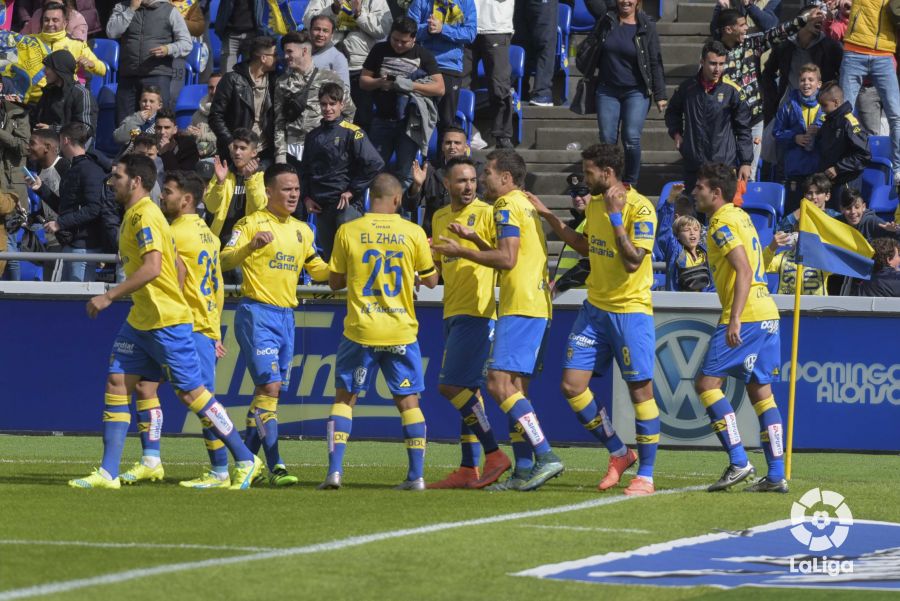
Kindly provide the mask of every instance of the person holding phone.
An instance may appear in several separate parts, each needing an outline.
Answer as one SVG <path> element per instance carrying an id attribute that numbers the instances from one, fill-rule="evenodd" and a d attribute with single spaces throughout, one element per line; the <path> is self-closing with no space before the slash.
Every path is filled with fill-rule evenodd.
<path id="1" fill-rule="evenodd" d="M 21 207 L 28 208 L 27 181 L 23 172 L 27 155 L 30 132 L 28 113 L 21 101 L 21 96 L 9 95 L 7 91 L 15 91 L 9 79 L 3 78 L 0 82 L 0 140 L 0 189 L 12 192 L 17 196 L 17 201 Z M 3 232 L 2 236 L 9 239 L 7 250 L 12 251 L 17 250 L 15 234 Z M 18 280 L 19 268 L 18 262 L 9 262 L 8 267 L 11 279 Z"/>

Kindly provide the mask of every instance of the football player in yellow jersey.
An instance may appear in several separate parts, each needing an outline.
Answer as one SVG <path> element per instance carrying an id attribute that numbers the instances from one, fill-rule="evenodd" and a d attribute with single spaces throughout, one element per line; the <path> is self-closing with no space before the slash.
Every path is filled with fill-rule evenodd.
<path id="1" fill-rule="evenodd" d="M 220 319 L 224 298 L 224 288 L 220 283 L 218 269 L 219 242 L 196 211 L 197 204 L 202 200 L 205 183 L 195 172 L 171 171 L 166 174 L 160 200 L 160 208 L 169 222 L 179 258 L 186 269 L 182 291 L 193 315 L 193 336 L 204 385 L 213 395 L 215 388 L 215 365 L 217 356 L 224 356 L 224 348 L 220 342 Z M 141 381 L 136 389 L 138 422 L 142 451 L 142 459 L 119 477 L 124 484 L 133 484 L 144 480 L 157 481 L 164 479 L 164 471 L 160 456 L 160 436 L 163 420 L 163 414 L 158 395 L 159 381 Z M 213 469 L 200 478 L 180 485 L 199 488 L 226 488 L 230 486 L 227 453 L 223 444 L 209 428 L 202 428 Z"/>
<path id="2" fill-rule="evenodd" d="M 693 193 L 697 208 L 708 216 L 709 224 L 707 235 L 709 258 L 716 287 L 723 310 L 720 321 L 710 341 L 705 360 L 695 382 L 697 393 L 711 420 L 713 428 L 730 457 L 730 463 L 719 480 L 708 488 L 710 492 L 727 489 L 753 475 L 755 471 L 742 445 L 734 410 L 721 390 L 724 379 L 730 375 L 744 381 L 747 393 L 759 419 L 761 444 L 768 464 L 768 475 L 744 490 L 751 492 L 789 492 L 784 475 L 782 419 L 772 393 L 771 383 L 776 380 L 780 357 L 779 312 L 768 292 L 762 246 L 757 232 L 746 212 L 732 204 L 738 182 L 731 167 L 718 163 L 701 165 Z"/>
<path id="3" fill-rule="evenodd" d="M 280 392 L 287 389 L 294 352 L 294 309 L 298 304 L 296 290 L 302 270 L 306 269 L 315 280 L 322 281 L 328 279 L 328 269 L 315 250 L 312 232 L 308 225 L 292 217 L 300 198 L 300 179 L 293 166 L 275 163 L 265 171 L 264 180 L 268 203 L 265 209 L 243 218 L 236 223 L 231 238 L 223 249 L 221 257 L 223 268 L 229 270 L 241 266 L 243 271 L 242 296 L 235 318 L 235 335 L 255 385 L 254 397 L 247 415 L 246 445 L 256 454 L 262 445 L 265 452 L 270 484 L 281 487 L 294 484 L 299 480 L 287 472 L 278 450 L 277 402 Z"/>
<path id="4" fill-rule="evenodd" d="M 336 397 L 327 427 L 329 465 L 327 477 L 319 489 L 337 489 L 342 486 L 343 460 L 352 425 L 352 411 L 360 393 L 368 390 L 374 369 L 379 367 L 400 413 L 409 464 L 406 478 L 396 489 L 420 491 L 426 489 L 423 476 L 426 433 L 424 416 L 419 408 L 418 395 L 424 388 L 421 356 L 417 339 L 418 330 L 413 295 L 417 280 L 431 289 L 437 284 L 439 277 L 433 261 L 424 229 L 404 219 L 397 213 L 403 192 L 400 182 L 390 174 L 382 173 L 376 177 L 370 190 L 372 210 L 364 216 L 344 224 L 338 229 L 329 265 L 329 285 L 334 290 L 347 289 L 347 313 L 344 323 L 344 332 L 338 347 L 335 370 Z"/>
<path id="5" fill-rule="evenodd" d="M 622 183 L 625 156 L 618 145 L 596 144 L 582 152 L 584 174 L 593 196 L 586 209 L 586 223 L 582 235 L 568 227 L 535 197 L 530 198 L 540 214 L 567 244 L 590 259 L 590 274 L 587 281 L 588 294 L 569 336 L 561 388 L 578 419 L 610 452 L 607 472 L 598 485 L 600 491 L 617 485 L 624 471 L 640 458 L 638 473 L 625 490 L 625 495 L 646 495 L 655 492 L 652 478 L 660 430 L 659 412 L 654 397 L 652 381 L 655 352 L 655 334 L 651 298 L 653 276 L 651 258 L 657 223 L 655 206 L 632 187 Z M 638 453 L 628 449 L 614 431 L 606 408 L 598 406 L 588 385 L 593 373 L 606 371 L 614 357 L 628 388 L 635 413 Z"/>
<path id="6" fill-rule="evenodd" d="M 119 298 L 131 294 L 133 306 L 114 343 L 109 365 L 103 417 L 104 433 L 104 452 L 101 467 L 86 477 L 69 481 L 69 485 L 76 488 L 119 488 L 119 464 L 130 421 L 129 403 L 131 395 L 141 380 L 158 381 L 165 375 L 182 401 L 199 416 L 205 427 L 211 428 L 233 454 L 236 464 L 231 479 L 231 489 L 248 489 L 263 464 L 245 446 L 224 408 L 204 386 L 193 337 L 191 311 L 179 287 L 179 263 L 171 230 L 162 213 L 149 197 L 157 175 L 153 160 L 141 155 L 125 155 L 115 166 L 110 180 L 117 200 L 125 209 L 120 232 L 119 253 L 124 264 L 125 280 L 105 293 L 94 297 L 87 303 L 87 313 L 92 319 Z"/>
<path id="7" fill-rule="evenodd" d="M 460 467 L 443 480 L 428 485 L 429 488 L 483 488 L 495 482 L 511 465 L 505 453 L 499 449 L 481 400 L 480 389 L 485 380 L 485 365 L 490 352 L 496 314 L 495 290 L 496 270 L 465 259 L 443 256 L 436 252 L 435 259 L 444 281 L 444 328 L 445 348 L 439 380 L 439 392 L 455 406 L 462 416 L 461 433 L 462 460 Z M 457 236 L 456 231 L 473 230 L 483 240 L 494 245 L 496 236 L 492 207 L 476 198 L 477 176 L 474 163 L 469 157 L 456 157 L 445 163 L 443 183 L 451 202 L 435 212 L 432 221 L 432 234 L 457 240 L 461 245 L 477 250 L 475 244 Z M 479 458 L 482 447 L 485 453 L 484 471 L 479 475 Z"/>
<path id="8" fill-rule="evenodd" d="M 465 247 L 453 239 L 441 236 L 433 249 L 445 257 L 458 257 L 499 270 L 500 303 L 494 343 L 488 363 L 488 388 L 516 430 L 536 456 L 533 465 L 529 465 L 531 457 L 515 449 L 516 467 L 508 481 L 493 485 L 488 490 L 535 490 L 564 471 L 564 466 L 552 450 L 541 428 L 531 402 L 525 397 L 531 377 L 537 372 L 545 336 L 551 316 L 551 304 L 549 288 L 547 250 L 540 220 L 522 188 L 526 175 L 525 161 L 514 150 L 498 149 L 488 154 L 482 178 L 486 199 L 494 201 L 494 216 L 497 229 L 497 243 L 496 248 L 471 232 L 455 232 L 478 245 L 477 249 Z"/>

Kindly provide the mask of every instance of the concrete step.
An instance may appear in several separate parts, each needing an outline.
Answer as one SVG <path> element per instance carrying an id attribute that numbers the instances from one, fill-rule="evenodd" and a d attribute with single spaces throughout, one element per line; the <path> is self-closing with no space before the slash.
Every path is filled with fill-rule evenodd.
<path id="1" fill-rule="evenodd" d="M 679 2 L 677 10 L 677 22 L 682 23 L 704 23 L 709 24 L 713 12 L 714 2 Z"/>
<path id="2" fill-rule="evenodd" d="M 566 149 L 570 143 L 580 144 L 582 149 L 598 142 L 598 130 L 596 125 L 592 128 L 536 128 L 535 133 L 535 141 L 534 148 L 551 150 L 556 149 Z M 675 151 L 673 143 L 663 127 L 644 126 L 641 139 L 641 147 L 643 151 Z"/>
<path id="3" fill-rule="evenodd" d="M 638 189 L 647 196 L 657 196 L 665 183 L 681 179 L 683 175 L 680 166 L 676 164 L 657 165 L 643 164 L 641 171 Z M 526 189 L 542 197 L 546 195 L 559 195 L 567 193 L 567 186 L 564 175 L 558 170 L 551 171 L 530 171 L 526 179 Z M 570 169 L 566 172 L 580 172 L 580 166 L 576 169 Z"/>

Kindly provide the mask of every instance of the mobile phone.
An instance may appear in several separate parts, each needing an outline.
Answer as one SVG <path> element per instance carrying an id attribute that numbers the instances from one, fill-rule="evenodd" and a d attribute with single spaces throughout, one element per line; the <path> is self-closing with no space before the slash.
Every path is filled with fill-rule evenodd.
<path id="1" fill-rule="evenodd" d="M 28 168 L 23 166 L 22 169 L 24 175 L 26 179 L 33 181 L 37 178 L 36 177 Z"/>

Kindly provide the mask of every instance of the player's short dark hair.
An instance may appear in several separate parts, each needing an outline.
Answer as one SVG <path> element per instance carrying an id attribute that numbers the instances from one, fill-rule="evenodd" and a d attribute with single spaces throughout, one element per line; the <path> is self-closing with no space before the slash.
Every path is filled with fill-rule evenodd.
<path id="1" fill-rule="evenodd" d="M 737 187 L 737 179 L 733 168 L 721 163 L 704 163 L 699 169 L 697 173 L 697 180 L 704 179 L 710 189 L 718 188 L 721 192 L 723 199 L 727 202 L 732 202 L 736 193 Z"/>
<path id="2" fill-rule="evenodd" d="M 298 44 L 300 45 L 307 44 L 311 45 L 311 42 L 309 32 L 305 30 L 299 31 L 292 31 L 288 33 L 281 38 L 281 45 L 282 51 L 289 44 Z"/>
<path id="3" fill-rule="evenodd" d="M 182 192 L 191 196 L 195 207 L 203 198 L 205 190 L 205 186 L 203 180 L 197 173 L 190 171 L 175 170 L 173 171 L 167 171 L 164 178 L 164 182 L 175 182 L 178 187 Z"/>
<path id="4" fill-rule="evenodd" d="M 64 17 L 68 17 L 68 12 L 66 6 L 59 2 L 51 2 L 43 6 L 43 10 L 42 14 L 45 14 L 50 11 L 57 10 L 64 12 Z"/>
<path id="5" fill-rule="evenodd" d="M 317 21 L 322 20 L 326 20 L 330 22 L 332 27 L 332 31 L 336 29 L 336 21 L 332 16 L 325 13 L 321 13 L 314 16 L 310 21 L 310 30 Z"/>
<path id="6" fill-rule="evenodd" d="M 144 133 L 135 137 L 132 142 L 132 148 L 134 149 L 138 147 L 153 148 L 159 148 L 159 138 L 154 134 Z"/>
<path id="7" fill-rule="evenodd" d="M 153 160 L 144 155 L 138 154 L 128 154 L 121 157 L 117 162 L 124 166 L 125 174 L 130 178 L 140 178 L 143 189 L 149 193 L 157 182 L 157 175 L 156 166 Z"/>
<path id="8" fill-rule="evenodd" d="M 295 167 L 287 163 L 274 163 L 265 170 L 264 175 L 264 184 L 266 187 L 273 186 L 279 175 L 288 174 L 292 174 L 300 177 Z"/>
<path id="9" fill-rule="evenodd" d="M 344 90 L 342 85 L 335 82 L 328 82 L 322 85 L 318 93 L 318 98 L 321 102 L 322 98 L 327 98 L 336 102 L 344 102 Z"/>
<path id="10" fill-rule="evenodd" d="M 514 149 L 504 149 L 492 150 L 486 157 L 488 161 L 494 161 L 497 172 L 508 172 L 511 176 L 515 185 L 520 188 L 525 184 L 525 180 L 527 173 L 527 167 L 523 158 Z"/>
<path id="11" fill-rule="evenodd" d="M 889 266 L 889 262 L 894 256 L 896 251 L 900 251 L 900 244 L 895 238 L 877 238 L 871 241 L 871 245 L 875 251 L 873 259 L 874 263 L 873 272 L 881 271 Z"/>
<path id="12" fill-rule="evenodd" d="M 815 187 L 818 192 L 826 193 L 830 193 L 832 189 L 832 184 L 830 179 L 823 173 L 816 173 L 807 177 L 803 182 L 803 188 L 802 192 L 805 194 L 811 187 Z"/>
<path id="13" fill-rule="evenodd" d="M 859 190 L 854 188 L 846 188 L 841 196 L 840 202 L 840 206 L 842 209 L 851 207 L 853 205 L 858 201 L 862 202 L 866 206 L 867 202 Z"/>
<path id="14" fill-rule="evenodd" d="M 276 38 L 269 36 L 258 36 L 249 41 L 246 57 L 250 60 L 256 59 L 267 51 L 277 46 Z"/>
<path id="15" fill-rule="evenodd" d="M 158 96 L 162 101 L 162 91 L 160 87 L 156 85 L 152 84 L 148 84 L 143 86 L 141 90 L 141 95 L 146 94 L 154 94 Z"/>
<path id="16" fill-rule="evenodd" d="M 224 74 L 219 71 L 214 71 L 210 74 L 208 79 L 217 78 L 222 78 Z"/>
<path id="17" fill-rule="evenodd" d="M 726 27 L 727 27 L 736 25 L 739 19 L 745 17 L 738 10 L 729 8 L 722 10 L 719 14 L 717 22 L 717 26 L 720 32 Z"/>
<path id="18" fill-rule="evenodd" d="M 444 130 L 441 136 L 441 142 L 447 136 L 445 135 L 452 133 L 457 134 L 461 134 L 468 139 L 466 132 L 462 128 L 455 126 L 447 126 Z"/>
<path id="19" fill-rule="evenodd" d="M 258 146 L 260 140 L 258 135 L 249 128 L 237 128 L 232 133 L 232 141 L 240 141 L 252 146 Z"/>
<path id="20" fill-rule="evenodd" d="M 727 56 L 728 52 L 723 43 L 717 40 L 708 40 L 703 46 L 701 52 L 701 60 L 705 60 L 708 54 L 713 54 L 716 56 Z"/>
<path id="21" fill-rule="evenodd" d="M 394 196 L 403 192 L 402 186 L 398 179 L 393 175 L 383 171 L 376 176 L 370 188 L 370 194 L 373 199 L 380 199 Z"/>
<path id="22" fill-rule="evenodd" d="M 393 20 L 390 31 L 409 35 L 415 38 L 418 31 L 418 22 L 407 16 L 399 16 Z"/>
<path id="23" fill-rule="evenodd" d="M 474 162 L 470 157 L 464 156 L 460 156 L 452 158 L 446 162 L 445 167 L 445 172 L 449 174 L 452 169 L 457 166 L 462 165 L 466 165 L 476 169 L 476 166 Z"/>
<path id="24" fill-rule="evenodd" d="M 71 142 L 80 147 L 84 148 L 93 134 L 91 126 L 78 122 L 69 122 L 60 129 L 59 136 L 68 138 Z"/>
<path id="25" fill-rule="evenodd" d="M 156 117 L 156 122 L 160 119 L 167 119 L 171 121 L 177 125 L 175 112 L 171 108 L 163 107 L 157 112 Z"/>
<path id="26" fill-rule="evenodd" d="M 57 146 L 59 145 L 59 137 L 53 128 L 46 128 L 42 129 L 33 129 L 30 136 L 38 138 L 46 142 L 49 142 Z"/>
<path id="27" fill-rule="evenodd" d="M 583 160 L 591 161 L 595 165 L 600 168 L 608 168 L 612 169 L 617 179 L 621 179 L 624 169 L 624 153 L 621 147 L 614 144 L 599 143 L 593 145 L 582 151 L 581 156 Z"/>

